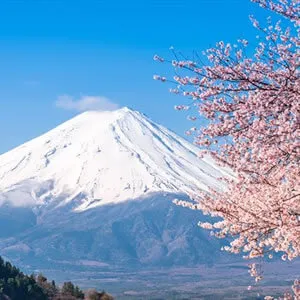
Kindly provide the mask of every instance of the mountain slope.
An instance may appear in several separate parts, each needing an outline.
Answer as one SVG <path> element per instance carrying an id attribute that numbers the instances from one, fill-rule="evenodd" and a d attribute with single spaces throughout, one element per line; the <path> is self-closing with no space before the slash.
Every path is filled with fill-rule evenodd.
<path id="1" fill-rule="evenodd" d="M 55 269 L 58 271 L 76 268 L 127 268 L 146 266 L 150 267 L 175 266 L 193 266 L 197 264 L 209 264 L 230 259 L 226 255 L 219 252 L 221 242 L 209 236 L 208 232 L 199 228 L 197 224 L 200 218 L 203 222 L 206 217 L 195 211 L 175 206 L 172 202 L 173 198 L 188 199 L 188 193 L 211 187 L 223 188 L 218 179 L 221 175 L 230 174 L 226 170 L 218 167 L 210 157 L 198 158 L 198 149 L 174 133 L 150 120 L 138 112 L 124 108 L 113 112 L 86 112 L 70 120 L 45 134 L 14 149 L 0 156 L 0 253 L 31 271 L 42 267 Z"/>
<path id="2" fill-rule="evenodd" d="M 190 192 L 200 189 L 207 190 L 210 185 L 216 188 L 221 186 L 217 178 L 226 172 L 221 169 L 208 157 L 201 159 L 197 158 L 198 149 L 180 137 L 163 127 L 156 124 L 143 115 L 128 108 L 124 108 L 113 112 L 86 112 L 63 124 L 43 135 L 7 153 L 0 156 L 0 203 L 8 201 L 16 206 L 32 206 L 50 204 L 58 206 L 62 206 L 75 200 L 74 209 L 79 211 L 109 203 L 119 203 L 128 199 L 135 199 L 153 192 Z"/>
<path id="3" fill-rule="evenodd" d="M 53 211 L 43 210 L 30 221 L 35 221 L 35 225 L 30 228 L 26 227 L 11 237 L 0 239 L 0 252 L 17 262 L 25 263 L 40 268 L 61 265 L 66 269 L 90 264 L 102 267 L 120 267 L 157 266 L 162 267 L 178 265 L 185 266 L 193 266 L 197 264 L 212 264 L 222 259 L 229 259 L 220 252 L 223 241 L 210 237 L 208 232 L 199 228 L 196 222 L 207 219 L 198 212 L 175 206 L 171 201 L 179 194 L 170 194 L 154 193 L 141 200 L 130 201 L 102 206 L 73 214 L 68 208 L 68 205 L 61 209 Z M 2 226 L 0 230 L 0 238 L 5 230 Z"/>

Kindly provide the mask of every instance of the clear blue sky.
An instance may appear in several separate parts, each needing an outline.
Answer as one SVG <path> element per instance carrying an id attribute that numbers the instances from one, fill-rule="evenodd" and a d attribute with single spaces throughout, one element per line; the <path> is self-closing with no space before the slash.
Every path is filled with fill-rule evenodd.
<path id="1" fill-rule="evenodd" d="M 54 105 L 60 95 L 69 95 L 75 101 L 83 96 L 104 96 L 120 106 L 128 106 L 143 112 L 156 121 L 181 134 L 191 125 L 182 113 L 174 111 L 173 106 L 186 100 L 168 93 L 169 86 L 152 80 L 153 74 L 162 74 L 172 71 L 171 67 L 164 66 L 154 62 L 152 58 L 155 53 L 163 56 L 170 55 L 168 50 L 171 45 L 189 55 L 194 50 L 203 50 L 213 45 L 220 40 L 232 42 L 241 37 L 252 39 L 256 34 L 248 18 L 249 14 L 254 14 L 261 20 L 268 14 L 248 0 L 141 0 L 137 1 L 113 0 L 87 0 L 83 1 L 69 0 L 0 0 L 0 129 L 0 154 L 24 142 L 45 132 L 78 113 L 78 111 L 60 108 Z"/>

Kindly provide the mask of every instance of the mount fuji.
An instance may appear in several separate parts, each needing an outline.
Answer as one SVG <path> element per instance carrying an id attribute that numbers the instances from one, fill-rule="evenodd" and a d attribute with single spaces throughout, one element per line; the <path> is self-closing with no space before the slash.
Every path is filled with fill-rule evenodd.
<path id="1" fill-rule="evenodd" d="M 126 107 L 115 111 L 105 112 L 90 111 L 79 115 L 45 134 L 30 141 L 0 156 L 0 253 L 24 266 L 35 268 L 62 266 L 67 269 L 74 265 L 103 267 L 166 266 L 205 264 L 228 258 L 225 254 L 220 254 L 220 241 L 213 239 L 204 231 L 197 227 L 197 221 L 208 218 L 197 212 L 175 206 L 172 202 L 173 198 L 189 199 L 188 194 L 202 190 L 208 191 L 211 186 L 217 189 L 224 188 L 218 178 L 225 175 L 231 175 L 230 171 L 219 167 L 209 156 L 199 159 L 199 149 L 163 126 L 158 125 L 142 114 Z"/>

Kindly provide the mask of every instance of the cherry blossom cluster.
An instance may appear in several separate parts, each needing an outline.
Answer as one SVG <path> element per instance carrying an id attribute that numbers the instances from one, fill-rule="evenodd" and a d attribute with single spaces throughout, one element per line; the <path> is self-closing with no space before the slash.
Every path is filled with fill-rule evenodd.
<path id="1" fill-rule="evenodd" d="M 251 0 L 256 3 L 257 3 L 262 7 L 268 9 L 284 16 L 295 22 L 299 22 L 300 18 L 300 4 L 299 0 L 293 0 L 295 1 L 287 0 L 270 1 L 264 0 Z"/>
<path id="2" fill-rule="evenodd" d="M 280 252 L 283 260 L 292 260 L 300 255 L 300 50 L 300 0 L 252 0 L 265 8 L 277 13 L 289 21 L 289 27 L 282 25 L 281 21 L 273 22 L 270 17 L 264 27 L 254 17 L 250 16 L 253 26 L 258 29 L 257 44 L 254 53 L 249 58 L 246 54 L 249 42 L 243 38 L 233 45 L 222 41 L 203 53 L 206 58 L 187 59 L 172 50 L 176 59 L 171 61 L 155 56 L 156 61 L 171 63 L 177 72 L 172 80 L 162 77 L 176 86 L 170 91 L 189 98 L 189 105 L 177 105 L 176 110 L 190 110 L 189 120 L 206 119 L 201 127 L 192 127 L 186 134 L 194 135 L 196 144 L 202 149 L 202 153 L 210 153 L 221 165 L 229 167 L 236 172 L 236 179 L 226 179 L 228 188 L 224 191 L 211 190 L 210 193 L 198 192 L 193 197 L 194 202 L 175 200 L 177 204 L 200 210 L 212 216 L 221 217 L 222 221 L 198 224 L 202 227 L 210 230 L 219 238 L 232 237 L 232 242 L 224 250 L 234 253 L 245 253 L 245 259 L 266 256 L 272 259 L 272 252 Z M 256 275 L 256 280 L 261 280 L 260 275 Z"/>

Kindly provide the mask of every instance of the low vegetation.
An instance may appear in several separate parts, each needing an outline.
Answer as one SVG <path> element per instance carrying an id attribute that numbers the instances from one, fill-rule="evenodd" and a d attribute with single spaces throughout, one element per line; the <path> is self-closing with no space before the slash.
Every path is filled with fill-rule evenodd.
<path id="1" fill-rule="evenodd" d="M 32 274 L 31 276 L 26 275 L 10 263 L 5 261 L 0 256 L 0 300 L 40 300 L 74 300 L 78 299 L 97 300 L 111 300 L 114 298 L 105 292 L 99 292 L 95 290 L 89 290 L 85 292 L 71 282 L 66 282 L 60 287 L 56 284 L 54 280 L 50 281 L 44 276 L 40 274 L 36 276 Z"/>

